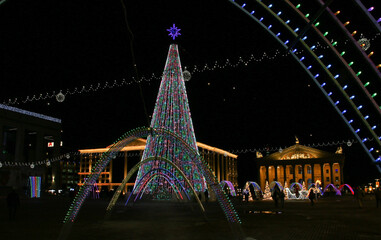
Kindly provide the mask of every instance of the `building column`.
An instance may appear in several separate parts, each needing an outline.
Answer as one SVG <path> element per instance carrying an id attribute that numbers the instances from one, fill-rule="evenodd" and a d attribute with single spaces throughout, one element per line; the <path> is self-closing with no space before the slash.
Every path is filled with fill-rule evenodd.
<path id="1" fill-rule="evenodd" d="M 287 177 L 286 172 L 287 165 L 283 165 L 283 170 L 284 182 L 281 184 L 285 184 L 286 181 L 287 183 L 287 179 L 286 175 Z"/>
<path id="2" fill-rule="evenodd" d="M 297 182 L 296 175 L 297 171 L 296 170 L 296 166 L 298 165 L 292 165 L 294 172 L 293 177 L 295 182 Z"/>
<path id="3" fill-rule="evenodd" d="M 312 183 L 315 183 L 314 176 L 314 164 L 311 164 L 311 172 L 312 170 L 311 175 Z"/>
<path id="4" fill-rule="evenodd" d="M 274 165 L 275 177 L 275 181 L 278 181 L 277 170 L 278 172 L 278 165 Z"/>
<path id="5" fill-rule="evenodd" d="M 216 158 L 217 162 L 216 175 L 216 176 L 218 180 L 219 183 L 221 181 L 220 174 L 220 165 L 218 157 L 218 154 L 217 156 L 217 160 Z M 214 160 L 216 155 L 214 152 L 213 154 L 213 158 Z"/>
<path id="6" fill-rule="evenodd" d="M 226 168 L 225 164 L 225 160 L 223 156 L 223 155 L 218 154 L 219 156 L 220 161 L 221 159 L 221 181 L 224 180 L 226 180 L 225 173 L 225 168 Z"/>
<path id="7" fill-rule="evenodd" d="M 325 184 L 324 173 L 324 163 L 322 163 L 320 164 L 321 170 L 321 181 L 323 189 L 325 186 L 324 182 Z"/>
<path id="8" fill-rule="evenodd" d="M 265 167 L 266 169 L 266 178 L 265 183 L 266 181 L 267 180 L 270 184 L 269 177 L 269 166 L 266 165 Z"/>
<path id="9" fill-rule="evenodd" d="M 330 168 L 330 180 L 333 185 L 335 185 L 335 183 L 333 177 L 333 163 L 331 163 L 329 164 Z"/>

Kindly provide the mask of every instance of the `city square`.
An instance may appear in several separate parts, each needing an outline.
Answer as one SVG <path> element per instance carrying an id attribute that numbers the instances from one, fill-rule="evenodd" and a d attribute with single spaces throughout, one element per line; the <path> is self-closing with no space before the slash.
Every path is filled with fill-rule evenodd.
<path id="1" fill-rule="evenodd" d="M 381 207 L 381 170 L 380 103 L 381 75 L 376 52 L 381 33 L 379 9 L 368 0 L 353 0 L 349 6 L 341 6 L 338 1 L 285 1 L 274 4 L 269 1 L 242 2 L 233 0 L 205 4 L 201 1 L 132 3 L 122 0 L 118 3 L 79 1 L 36 3 L 1 0 L 0 7 L 4 47 L 0 110 L 0 197 L 2 201 L 0 221 L 2 235 L 7 239 L 242 239 L 379 239 L 381 235 L 380 211 Z"/>

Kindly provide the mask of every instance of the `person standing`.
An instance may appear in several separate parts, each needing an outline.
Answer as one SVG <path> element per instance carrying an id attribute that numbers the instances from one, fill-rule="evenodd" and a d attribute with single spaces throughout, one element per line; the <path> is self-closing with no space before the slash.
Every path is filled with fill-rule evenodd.
<path id="1" fill-rule="evenodd" d="M 16 214 L 17 210 L 20 205 L 20 201 L 19 196 L 15 190 L 13 188 L 12 191 L 8 194 L 7 199 L 7 205 L 9 213 L 9 220 L 11 220 L 11 221 L 16 219 Z"/>
<path id="2" fill-rule="evenodd" d="M 314 206 L 315 195 L 313 187 L 312 189 L 311 187 L 308 198 L 310 199 L 311 206 Z"/>
<path id="3" fill-rule="evenodd" d="M 363 198 L 365 194 L 361 187 L 357 187 L 355 193 L 355 198 L 357 199 L 358 205 L 361 209 L 363 206 Z"/>
<path id="4" fill-rule="evenodd" d="M 379 187 L 378 188 L 377 187 L 375 191 L 375 195 L 377 207 L 378 209 L 380 205 L 381 207 L 381 188 Z"/>

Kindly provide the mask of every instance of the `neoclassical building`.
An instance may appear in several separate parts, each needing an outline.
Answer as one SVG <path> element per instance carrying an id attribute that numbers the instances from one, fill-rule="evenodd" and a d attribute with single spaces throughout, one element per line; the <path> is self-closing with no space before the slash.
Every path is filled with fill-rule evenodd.
<path id="1" fill-rule="evenodd" d="M 343 169 L 345 156 L 342 153 L 342 149 L 340 148 L 334 153 L 328 152 L 305 146 L 299 144 L 298 139 L 295 145 L 278 152 L 269 155 L 264 157 L 258 152 L 256 161 L 259 173 L 258 172 L 260 187 L 264 190 L 266 182 L 279 181 L 283 186 L 286 181 L 289 187 L 294 182 L 305 183 L 307 186 L 318 181 L 320 181 L 323 188 L 329 184 L 340 185 L 343 183 Z"/>
<path id="2" fill-rule="evenodd" d="M 122 181 L 127 175 L 128 171 L 140 160 L 146 145 L 146 139 L 138 138 L 123 148 L 119 153 L 116 158 L 110 161 L 110 162 L 101 174 L 97 182 L 98 187 L 100 188 L 104 187 L 109 190 L 120 185 Z M 238 186 L 237 160 L 238 156 L 221 149 L 197 142 L 200 154 L 208 163 L 219 182 L 223 180 L 230 181 L 234 186 Z M 90 174 L 92 166 L 102 155 L 101 154 L 109 150 L 109 146 L 108 148 L 86 149 L 79 150 L 80 154 L 79 182 L 79 186 L 83 185 L 86 177 Z M 133 186 L 135 180 L 133 179 L 125 186 Z"/>

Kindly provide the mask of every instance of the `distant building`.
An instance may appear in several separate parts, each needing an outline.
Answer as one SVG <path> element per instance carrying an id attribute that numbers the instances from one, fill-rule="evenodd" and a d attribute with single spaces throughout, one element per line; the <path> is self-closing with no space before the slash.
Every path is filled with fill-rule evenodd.
<path id="1" fill-rule="evenodd" d="M 42 187 L 46 188 L 51 187 L 59 186 L 60 182 L 60 170 L 58 162 L 52 162 L 50 167 L 47 167 L 46 160 L 59 155 L 61 142 L 61 120 L 56 118 L 6 105 L 0 104 L 0 188 L 14 187 L 20 189 L 26 189 L 28 182 L 29 176 L 39 176 L 42 180 Z"/>
<path id="2" fill-rule="evenodd" d="M 139 138 L 126 146 L 120 151 L 120 152 L 115 159 L 111 160 L 110 162 L 101 174 L 97 182 L 97 187 L 109 190 L 120 185 L 122 181 L 127 175 L 128 171 L 140 160 L 146 145 L 146 139 Z M 238 186 L 237 159 L 238 156 L 221 149 L 215 148 L 202 143 L 197 142 L 200 154 L 207 161 L 218 181 L 226 180 L 232 182 L 233 186 Z M 92 166 L 102 155 L 102 153 L 108 151 L 109 147 L 105 148 L 79 150 L 80 154 L 79 182 L 79 186 L 83 185 L 86 177 L 90 174 Z M 127 186 L 134 186 L 135 179 L 131 179 Z"/>
<path id="3" fill-rule="evenodd" d="M 256 162 L 258 167 L 258 172 L 260 187 L 264 190 L 266 181 L 270 182 L 277 181 L 284 185 L 286 181 L 289 187 L 294 182 L 304 183 L 305 181 L 307 187 L 312 183 L 316 183 L 316 181 L 320 181 L 323 188 L 329 184 L 339 185 L 343 184 L 343 169 L 345 156 L 342 154 L 342 150 L 340 147 L 336 153 L 331 153 L 305 146 L 299 144 L 298 139 L 295 145 L 278 152 L 262 157 L 262 154 L 257 154 Z"/>

